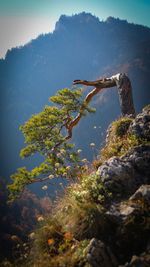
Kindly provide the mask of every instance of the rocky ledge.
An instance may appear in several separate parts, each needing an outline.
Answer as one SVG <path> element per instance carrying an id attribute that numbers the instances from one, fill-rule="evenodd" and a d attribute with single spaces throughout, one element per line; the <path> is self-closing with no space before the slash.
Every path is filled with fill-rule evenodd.
<path id="1" fill-rule="evenodd" d="M 150 105 L 134 118 L 124 117 L 117 120 L 109 127 L 105 146 L 101 151 L 97 161 L 93 162 L 90 166 L 86 165 L 85 172 L 76 183 L 71 184 L 62 198 L 58 202 L 53 212 L 47 220 L 45 220 L 35 234 L 33 244 L 27 265 L 20 264 L 19 266 L 37 266 L 41 267 L 45 266 L 54 267 L 150 267 L 150 167 Z"/>
<path id="2" fill-rule="evenodd" d="M 108 231 L 108 236 L 104 239 L 102 234 L 102 239 L 96 237 L 91 240 L 86 250 L 87 260 L 91 267 L 146 267 L 150 266 L 150 183 L 150 133 L 150 105 L 143 109 L 130 124 L 127 132 L 130 133 L 140 140 L 139 145 L 131 148 L 126 154 L 119 157 L 115 156 L 111 157 L 100 166 L 97 171 L 98 178 L 96 183 L 102 183 L 105 188 L 112 193 L 111 200 L 106 208 L 105 215 L 105 220 L 114 231 Z M 107 235 L 106 229 L 104 225 L 105 233 Z M 106 141 L 108 141 L 108 135 Z"/>

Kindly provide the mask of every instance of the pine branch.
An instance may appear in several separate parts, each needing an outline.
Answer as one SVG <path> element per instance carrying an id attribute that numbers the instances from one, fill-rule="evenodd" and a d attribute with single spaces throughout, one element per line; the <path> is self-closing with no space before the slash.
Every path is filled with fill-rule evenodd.
<path id="1" fill-rule="evenodd" d="M 76 117 L 72 120 L 68 126 L 67 131 L 68 129 L 68 136 L 66 136 L 66 140 L 70 139 L 72 136 L 72 132 L 73 128 L 77 125 L 83 115 L 83 113 L 86 108 L 85 108 L 96 94 L 98 94 L 102 89 L 111 87 L 116 86 L 116 83 L 114 79 L 109 78 L 107 79 L 102 79 L 95 81 L 78 80 L 74 80 L 73 83 L 74 85 L 79 84 L 81 84 L 89 86 L 95 86 L 95 88 L 89 93 L 87 95 L 84 100 L 79 112 Z"/>
<path id="2" fill-rule="evenodd" d="M 87 95 L 83 101 L 83 104 L 82 104 L 80 109 L 76 117 L 67 124 L 67 122 L 65 126 L 67 130 L 67 134 L 63 141 L 58 142 L 53 148 L 52 151 L 54 152 L 56 148 L 62 144 L 64 142 L 72 138 L 72 133 L 73 129 L 79 122 L 82 117 L 84 112 L 86 109 L 86 107 L 90 102 L 95 95 L 99 93 L 102 89 L 116 86 L 116 82 L 114 79 L 108 78 L 104 78 L 106 79 L 102 79 L 94 81 L 78 80 L 74 80 L 72 85 L 81 84 L 89 86 L 95 86 L 95 88 L 90 92 Z"/>

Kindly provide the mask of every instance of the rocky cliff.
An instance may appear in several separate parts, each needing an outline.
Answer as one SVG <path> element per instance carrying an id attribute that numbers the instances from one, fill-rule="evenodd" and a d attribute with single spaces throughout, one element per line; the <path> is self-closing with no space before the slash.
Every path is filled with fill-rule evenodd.
<path id="1" fill-rule="evenodd" d="M 62 267 L 126 267 L 146 267 L 150 266 L 150 188 L 150 105 L 141 110 L 143 111 L 133 119 L 128 117 L 121 118 L 111 124 L 108 130 L 105 147 L 101 151 L 99 157 L 91 164 L 87 163 L 84 167 L 83 173 L 79 176 L 77 181 L 72 184 L 65 190 L 65 194 L 57 203 L 53 213 L 50 217 L 41 222 L 39 228 L 35 231 L 32 246 L 30 253 L 27 257 L 27 261 L 24 259 L 22 266 L 36 266 L 41 267 L 45 266 Z M 19 266 L 20 262 L 19 260 L 15 266 Z"/>
<path id="2" fill-rule="evenodd" d="M 86 257 L 91 266 L 96 267 L 101 266 L 105 267 L 122 266 L 132 266 L 136 267 L 140 266 L 142 267 L 150 266 L 150 241 L 149 237 L 150 225 L 150 219 L 149 215 L 150 209 L 150 142 L 150 106 L 148 106 L 143 109 L 142 113 L 138 114 L 135 119 L 128 124 L 128 129 L 122 134 L 125 135 L 131 136 L 138 140 L 137 144 L 132 146 L 126 153 L 121 156 L 114 156 L 105 161 L 98 169 L 97 173 L 99 178 L 96 181 L 103 183 L 104 188 L 111 192 L 111 200 L 106 202 L 107 206 L 105 213 L 106 221 L 110 222 L 109 227 L 114 229 L 113 230 L 106 242 L 96 238 L 91 239 L 87 248 L 87 252 Z M 112 128 L 112 124 L 108 131 L 106 146 L 109 146 Z M 120 124 L 116 130 L 116 134 L 118 129 L 124 126 Z M 104 233 L 107 235 L 106 228 Z"/>

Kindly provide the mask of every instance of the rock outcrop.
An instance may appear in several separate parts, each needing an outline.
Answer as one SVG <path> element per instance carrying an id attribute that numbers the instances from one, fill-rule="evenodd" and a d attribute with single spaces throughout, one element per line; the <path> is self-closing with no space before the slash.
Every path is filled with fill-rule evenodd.
<path id="1" fill-rule="evenodd" d="M 113 226 L 114 232 L 104 240 L 102 234 L 102 240 L 92 239 L 87 248 L 87 257 L 88 261 L 92 267 L 103 266 L 110 267 L 114 266 L 118 267 L 145 267 L 150 266 L 150 252 L 149 248 L 150 240 L 149 236 L 150 230 L 150 150 L 150 105 L 145 107 L 141 113 L 137 115 L 135 119 L 131 123 L 127 131 L 139 139 L 139 145 L 132 147 L 128 152 L 121 156 L 114 156 L 105 161 L 97 170 L 98 179 L 97 180 L 97 184 L 102 183 L 104 188 L 113 194 L 106 206 L 105 217 L 105 221 L 110 222 L 110 227 Z M 109 134 L 107 136 L 106 142 L 108 142 Z M 109 127 L 109 132 L 111 128 Z"/>
<path id="2" fill-rule="evenodd" d="M 97 172 L 100 176 L 100 180 L 101 180 L 105 187 L 117 196 L 123 197 L 125 194 L 125 196 L 130 195 L 135 192 L 136 189 L 142 184 L 147 184 L 150 176 L 150 145 L 141 145 L 130 150 L 125 156 L 119 157 L 113 157 L 111 158 L 107 161 L 100 167 L 99 168 Z"/>
<path id="3" fill-rule="evenodd" d="M 95 238 L 93 238 L 90 242 L 86 250 L 87 256 L 87 260 L 90 265 L 94 267 L 101 267 L 99 266 L 108 267 L 113 267 L 117 266 L 117 261 L 115 257 L 112 253 L 109 247 L 106 247 L 106 246 L 102 241 L 98 240 Z"/>
<path id="4" fill-rule="evenodd" d="M 143 253 L 138 256 L 132 256 L 131 260 L 128 264 L 128 261 L 125 265 L 121 265 L 118 267 L 149 267 L 150 265 L 150 250 L 147 250 L 147 251 Z"/>
<path id="5" fill-rule="evenodd" d="M 125 193 L 125 196 L 130 195 L 135 192 L 140 185 L 148 183 L 150 176 L 150 142 L 149 144 L 150 138 L 150 105 L 145 107 L 141 113 L 136 116 L 136 117 L 132 122 L 129 127 L 128 132 L 133 135 L 137 138 L 142 141 L 141 144 L 131 149 L 124 155 L 120 157 L 113 157 L 108 160 L 103 164 L 99 168 L 97 172 L 99 175 L 101 180 L 105 187 L 117 196 L 118 195 L 122 197 Z M 106 140 L 108 143 L 109 133 Z M 109 129 L 110 132 L 110 126 Z"/>
<path id="6" fill-rule="evenodd" d="M 71 184 L 65 194 L 48 221 L 38 230 L 34 237 L 35 241 L 31 254 L 32 261 L 27 266 L 37 266 L 41 267 L 45 266 L 54 267 L 150 267 L 150 261 L 150 179 L 150 105 L 134 118 L 122 118 L 113 123 L 109 129 L 106 141 L 106 145 L 101 152 L 101 156 L 97 165 L 93 164 L 91 169 L 87 167 L 85 173 L 80 178 L 78 182 Z"/>
<path id="7" fill-rule="evenodd" d="M 150 105 L 149 105 L 144 108 L 143 109 L 142 113 L 138 114 L 133 122 L 134 123 L 131 123 L 129 131 L 134 134 L 139 138 L 143 138 L 147 140 L 148 141 L 150 141 Z"/>

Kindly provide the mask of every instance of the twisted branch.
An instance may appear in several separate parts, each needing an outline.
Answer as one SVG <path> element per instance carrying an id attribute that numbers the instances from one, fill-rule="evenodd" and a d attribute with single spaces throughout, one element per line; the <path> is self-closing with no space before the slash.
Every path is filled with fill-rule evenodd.
<path id="1" fill-rule="evenodd" d="M 95 81 L 79 80 L 75 80 L 73 81 L 73 85 L 81 84 L 83 85 L 90 86 L 94 86 L 95 88 L 87 94 L 76 117 L 72 120 L 68 122 L 65 126 L 67 130 L 67 135 L 64 139 L 64 140 L 55 145 L 53 149 L 54 152 L 55 148 L 65 141 L 66 141 L 72 137 L 72 132 L 73 128 L 77 125 L 83 115 L 84 111 L 85 109 L 86 111 L 86 107 L 95 95 L 99 93 L 102 89 L 107 88 L 113 87 L 117 86 L 118 90 L 119 98 L 122 114 L 123 116 L 130 115 L 134 116 L 135 115 L 135 111 L 132 96 L 132 89 L 131 84 L 129 79 L 125 74 L 119 73 L 109 78 L 100 79 Z"/>
<path id="2" fill-rule="evenodd" d="M 78 80 L 74 80 L 72 85 L 81 84 L 88 86 L 95 86 L 95 87 L 92 91 L 88 93 L 84 100 L 79 112 L 75 118 L 71 121 L 67 127 L 68 135 L 67 137 L 66 135 L 66 140 L 70 139 L 72 136 L 72 130 L 78 123 L 83 115 L 85 108 L 96 94 L 98 94 L 102 89 L 116 86 L 116 83 L 114 79 L 108 78 L 109 79 L 104 78 L 106 79 L 102 79 L 94 81 Z"/>
<path id="3" fill-rule="evenodd" d="M 88 86 L 95 86 L 95 88 L 87 94 L 79 111 L 76 117 L 72 120 L 65 124 L 65 126 L 67 130 L 67 134 L 64 139 L 56 144 L 51 151 L 52 152 L 54 152 L 59 145 L 68 140 L 71 139 L 72 135 L 73 128 L 78 124 L 80 120 L 83 115 L 84 110 L 85 112 L 86 107 L 95 95 L 99 93 L 102 89 L 116 86 L 116 82 L 114 78 L 115 77 L 110 78 L 106 78 L 94 81 L 78 80 L 74 80 L 72 85 L 81 84 Z"/>

